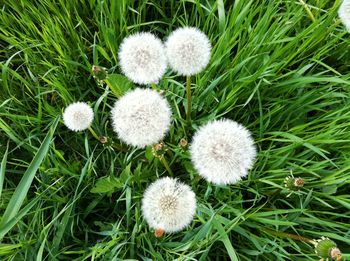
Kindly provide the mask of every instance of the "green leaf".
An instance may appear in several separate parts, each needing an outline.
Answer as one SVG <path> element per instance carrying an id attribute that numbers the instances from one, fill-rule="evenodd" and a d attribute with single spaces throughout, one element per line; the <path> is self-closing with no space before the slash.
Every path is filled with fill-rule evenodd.
<path id="1" fill-rule="evenodd" d="M 59 121 L 59 117 L 57 117 L 51 127 L 37 152 L 17 187 L 8 204 L 4 214 L 1 220 L 0 226 L 0 230 L 17 215 L 24 201 L 33 180 L 36 173 L 47 153 L 51 144 L 53 135 Z"/>
<path id="2" fill-rule="evenodd" d="M 229 255 L 231 260 L 238 261 L 238 258 L 235 251 L 227 234 L 224 228 L 221 224 L 217 219 L 217 217 L 215 217 L 212 221 L 212 222 L 214 226 L 217 230 L 220 235 L 219 241 L 220 239 L 224 244 L 225 247 Z"/>
<path id="3" fill-rule="evenodd" d="M 112 91 L 116 97 L 120 97 L 126 92 L 133 87 L 133 83 L 132 82 L 128 80 L 128 78 L 120 74 L 110 74 L 105 81 L 107 85 Z"/>
<path id="4" fill-rule="evenodd" d="M 3 157 L 0 167 L 0 199 L 1 197 L 3 186 L 5 175 L 6 164 L 8 151 L 8 145 L 7 148 L 3 156 Z"/>
<path id="5" fill-rule="evenodd" d="M 90 191 L 92 193 L 107 193 L 112 192 L 117 188 L 121 188 L 123 187 L 123 183 L 117 178 L 116 177 L 108 176 L 109 177 L 104 177 L 98 180 L 95 185 Z"/>

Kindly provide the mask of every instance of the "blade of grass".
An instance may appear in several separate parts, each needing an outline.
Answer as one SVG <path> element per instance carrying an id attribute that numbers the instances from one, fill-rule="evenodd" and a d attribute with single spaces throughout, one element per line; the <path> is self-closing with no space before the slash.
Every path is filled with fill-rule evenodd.
<path id="1" fill-rule="evenodd" d="M 59 121 L 59 117 L 57 117 L 51 127 L 35 156 L 23 176 L 8 204 L 4 214 L 1 220 L 0 226 L 0 230 L 4 228 L 8 222 L 16 216 L 27 194 L 36 173 L 47 153 L 49 149 L 52 139 L 54 133 L 56 128 Z"/>
<path id="2" fill-rule="evenodd" d="M 7 158 L 8 150 L 8 146 L 7 144 L 7 148 L 4 154 L 0 167 L 0 197 L 1 199 L 1 195 L 3 187 L 3 186 L 5 175 L 5 171 Z"/>

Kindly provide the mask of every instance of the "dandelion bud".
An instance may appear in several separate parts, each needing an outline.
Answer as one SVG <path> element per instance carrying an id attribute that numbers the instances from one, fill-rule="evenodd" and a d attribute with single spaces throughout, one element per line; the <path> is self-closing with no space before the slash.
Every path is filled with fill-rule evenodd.
<path id="1" fill-rule="evenodd" d="M 106 68 L 94 65 L 92 67 L 92 72 L 93 76 L 96 80 L 101 81 L 105 80 L 107 77 L 107 72 Z"/>
<path id="2" fill-rule="evenodd" d="M 179 145 L 184 149 L 186 149 L 188 145 L 188 143 L 186 139 L 182 138 L 181 140 L 180 138 Z"/>
<path id="3" fill-rule="evenodd" d="M 316 240 L 315 247 L 315 251 L 318 256 L 323 259 L 328 260 L 335 260 L 340 261 L 342 257 L 341 253 L 335 242 L 325 237 L 321 237 L 321 239 Z"/>
<path id="4" fill-rule="evenodd" d="M 154 156 L 160 159 L 163 158 L 164 155 L 166 151 L 164 142 L 159 142 L 161 143 L 158 143 L 152 146 L 152 152 Z"/>
<path id="5" fill-rule="evenodd" d="M 300 190 L 304 185 L 305 183 L 304 179 L 303 179 L 299 177 L 295 178 L 293 176 L 289 176 L 285 179 L 284 184 L 285 182 L 285 187 L 291 190 L 296 191 Z"/>
<path id="6" fill-rule="evenodd" d="M 100 135 L 99 140 L 102 144 L 106 144 L 108 142 L 108 138 L 105 136 L 101 136 Z"/>

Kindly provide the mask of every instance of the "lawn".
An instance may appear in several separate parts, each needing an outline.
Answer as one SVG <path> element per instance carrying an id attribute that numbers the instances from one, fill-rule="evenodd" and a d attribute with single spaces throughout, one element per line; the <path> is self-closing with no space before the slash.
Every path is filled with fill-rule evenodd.
<path id="1" fill-rule="evenodd" d="M 234 260 L 319 260 L 314 247 L 315 240 L 324 236 L 334 241 L 343 254 L 343 260 L 350 259 L 350 35 L 338 17 L 339 0 L 238 0 L 232 1 L 166 0 L 79 0 L 1 0 L 0 5 L 0 217 L 0 260 Z M 191 78 L 192 100 L 191 124 L 187 125 L 186 77 L 168 69 L 156 87 L 169 102 L 172 112 L 171 127 L 164 140 L 166 152 L 162 161 L 151 147 L 136 148 L 122 142 L 112 128 L 111 111 L 114 104 L 126 92 L 139 86 L 126 79 L 120 68 L 118 52 L 122 40 L 130 34 L 144 31 L 153 33 L 164 41 L 172 31 L 185 26 L 195 26 L 207 35 L 212 46 L 210 62 L 204 70 Z M 191 143 L 194 133 L 207 122 L 224 118 L 237 121 L 251 131 L 257 150 L 256 160 L 247 177 L 232 185 L 217 185 L 202 179 L 191 162 L 191 155 L 186 142 Z M 157 237 L 142 215 L 141 204 L 144 191 L 156 179 L 171 175 L 190 186 L 196 195 L 197 207 L 193 220 L 184 230 Z M 67 105 L 78 101 L 85 101 L 92 107 L 95 117 L 90 129 L 78 132 L 70 131 L 64 124 L 62 115 Z M 304 185 L 296 189 L 285 186 L 286 177 L 302 178 Z M 106 68 L 107 78 L 94 77 L 93 65 Z M 153 88 L 149 84 L 141 88 Z"/>

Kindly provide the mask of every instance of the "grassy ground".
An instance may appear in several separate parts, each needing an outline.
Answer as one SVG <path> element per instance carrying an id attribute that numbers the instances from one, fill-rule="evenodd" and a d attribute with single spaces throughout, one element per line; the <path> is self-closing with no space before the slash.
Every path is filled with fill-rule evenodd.
<path id="1" fill-rule="evenodd" d="M 340 0 L 307 0 L 307 7 L 297 0 L 192 1 L 154 0 L 145 1 L 51 0 L 34 1 L 22 0 L 2 0 L 1 5 L 0 36 L 1 89 L 0 94 L 0 154 L 2 161 L 0 172 L 0 211 L 2 218 L 0 225 L 0 260 L 119 260 L 124 259 L 155 260 L 317 260 L 313 246 L 288 234 L 299 235 L 311 239 L 327 236 L 336 242 L 346 258 L 350 258 L 350 197 L 349 193 L 350 163 L 350 104 L 349 100 L 350 70 L 350 37 L 336 16 Z M 160 84 L 174 111 L 173 126 L 165 141 L 169 148 L 167 156 L 172 170 L 179 179 L 191 185 L 197 195 L 198 207 L 194 222 L 185 231 L 156 239 L 140 214 L 140 202 L 144 189 L 158 177 L 168 175 L 164 166 L 147 151 L 128 148 L 126 152 L 102 144 L 88 131 L 77 134 L 69 131 L 58 118 L 69 103 L 80 100 L 89 102 L 95 110 L 95 120 L 92 127 L 98 136 L 107 136 L 119 144 L 110 122 L 110 109 L 119 94 L 104 86 L 99 86 L 91 75 L 92 64 L 107 67 L 111 74 L 119 74 L 117 51 L 122 38 L 133 32 L 152 31 L 163 39 L 174 29 L 184 25 L 196 26 L 208 34 L 213 46 L 211 63 L 206 70 L 193 79 L 193 123 L 191 134 L 202 124 L 211 119 L 226 117 L 242 123 L 252 131 L 259 151 L 258 159 L 248 178 L 234 185 L 220 187 L 211 185 L 198 177 L 190 163 L 189 154 L 177 144 L 184 135 L 184 115 L 185 79 L 169 71 Z M 304 188 L 288 197 L 282 181 L 291 173 L 306 180 Z"/>

